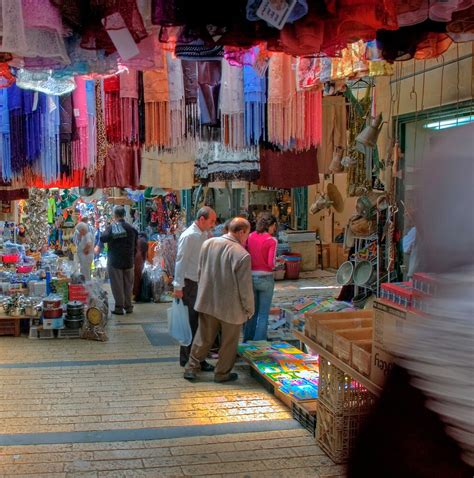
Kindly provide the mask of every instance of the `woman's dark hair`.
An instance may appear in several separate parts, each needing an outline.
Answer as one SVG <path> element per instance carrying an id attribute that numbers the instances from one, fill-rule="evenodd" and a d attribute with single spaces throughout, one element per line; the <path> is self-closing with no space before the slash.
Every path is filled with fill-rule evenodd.
<path id="1" fill-rule="evenodd" d="M 148 240 L 148 236 L 147 233 L 143 232 L 139 232 L 138 236 L 139 238 L 143 238 L 147 240 Z"/>
<path id="2" fill-rule="evenodd" d="M 272 225 L 277 224 L 277 218 L 269 212 L 265 211 L 260 213 L 257 217 L 256 224 L 256 231 L 257 233 L 261 233 L 268 232 L 269 229 Z"/>

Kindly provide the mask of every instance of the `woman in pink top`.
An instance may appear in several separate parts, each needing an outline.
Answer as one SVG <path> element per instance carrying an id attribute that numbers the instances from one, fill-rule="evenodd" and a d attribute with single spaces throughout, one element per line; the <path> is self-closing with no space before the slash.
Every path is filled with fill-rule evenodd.
<path id="1" fill-rule="evenodd" d="M 267 340 L 267 329 L 269 313 L 272 301 L 274 286 L 274 280 L 273 271 L 275 264 L 277 244 L 277 240 L 273 236 L 277 229 L 277 219 L 268 212 L 263 212 L 258 215 L 256 225 L 256 231 L 250 234 L 247 243 L 247 249 L 251 257 L 253 286 L 255 302 L 255 315 L 244 325 L 244 342 L 251 340 Z"/>

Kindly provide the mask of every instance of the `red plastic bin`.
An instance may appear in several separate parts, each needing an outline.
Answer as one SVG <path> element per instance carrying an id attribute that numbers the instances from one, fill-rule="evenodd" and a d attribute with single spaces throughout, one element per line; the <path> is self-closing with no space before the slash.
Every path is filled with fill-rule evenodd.
<path id="1" fill-rule="evenodd" d="M 290 280 L 294 280 L 299 279 L 299 275 L 301 267 L 302 258 L 301 254 L 297 253 L 288 253 L 282 256 L 285 263 L 285 267 L 286 271 L 285 278 Z"/>

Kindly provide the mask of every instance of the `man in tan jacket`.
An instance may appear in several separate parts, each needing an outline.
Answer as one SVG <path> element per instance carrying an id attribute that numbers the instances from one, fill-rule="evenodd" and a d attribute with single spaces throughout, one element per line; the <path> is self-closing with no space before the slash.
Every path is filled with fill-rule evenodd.
<path id="1" fill-rule="evenodd" d="M 213 344 L 218 332 L 221 331 L 221 345 L 219 351 L 219 357 L 215 370 L 215 382 L 235 381 L 238 377 L 237 373 L 231 373 L 236 358 L 239 339 L 242 326 L 254 313 L 254 297 L 252 284 L 250 256 L 244 246 L 250 232 L 250 225 L 248 221 L 242 218 L 234 218 L 229 225 L 229 233 L 223 236 L 207 240 L 203 245 L 200 254 L 198 292 L 195 308 L 200 314 L 198 330 L 194 339 L 188 363 L 185 367 L 184 378 L 191 381 L 197 378 L 196 374 L 200 369 L 200 363 L 204 360 Z"/>

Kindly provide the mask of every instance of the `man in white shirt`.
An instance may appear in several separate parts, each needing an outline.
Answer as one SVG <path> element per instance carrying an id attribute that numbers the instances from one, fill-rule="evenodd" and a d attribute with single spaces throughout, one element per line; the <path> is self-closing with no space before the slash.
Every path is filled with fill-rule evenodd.
<path id="1" fill-rule="evenodd" d="M 198 327 L 198 312 L 195 311 L 194 307 L 196 300 L 198 288 L 198 272 L 199 258 L 202 244 L 211 237 L 210 231 L 214 226 L 216 222 L 217 216 L 215 212 L 212 208 L 205 206 L 198 211 L 195 221 L 180 236 L 178 243 L 177 255 L 173 285 L 174 287 L 174 296 L 183 300 L 184 305 L 188 306 L 190 324 L 192 332 L 193 340 Z M 181 346 L 180 351 L 180 365 L 184 367 L 188 360 L 192 344 L 186 347 Z M 201 363 L 201 371 L 213 371 L 214 367 L 205 361 Z"/>

